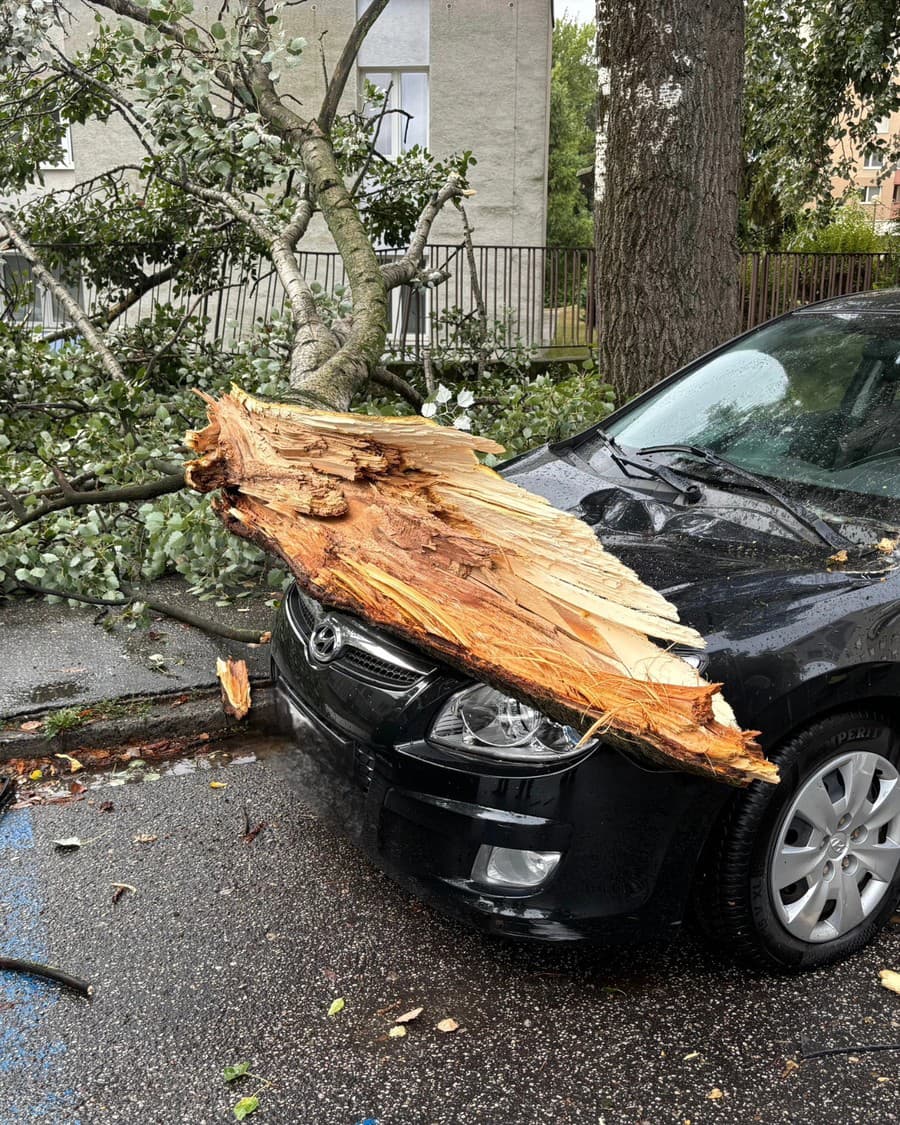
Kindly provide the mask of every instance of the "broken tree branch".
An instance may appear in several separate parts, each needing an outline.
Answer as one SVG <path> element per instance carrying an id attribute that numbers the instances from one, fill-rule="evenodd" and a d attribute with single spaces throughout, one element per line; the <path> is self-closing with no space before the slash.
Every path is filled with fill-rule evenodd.
<path id="1" fill-rule="evenodd" d="M 127 609 L 137 602 L 141 603 L 150 611 L 194 627 L 212 635 L 246 644 L 267 644 L 270 639 L 270 630 L 244 629 L 219 624 L 185 609 L 165 603 L 136 591 L 132 591 L 123 599 L 106 599 L 59 589 L 40 586 L 32 583 L 17 580 L 17 588 L 40 596 L 51 596 L 104 608 Z"/>
<path id="2" fill-rule="evenodd" d="M 56 499 L 46 501 L 34 509 L 21 514 L 24 505 L 20 505 L 18 523 L 0 527 L 0 533 L 10 533 L 51 513 L 69 508 L 97 504 L 127 503 L 152 499 L 159 496 L 179 491 L 185 487 L 184 475 L 181 471 L 151 481 L 102 489 L 95 489 L 79 492 L 71 488 Z M 9 494 L 5 494 L 6 503 L 11 503 Z"/>
<path id="3" fill-rule="evenodd" d="M 433 223 L 446 203 L 453 199 L 460 199 L 463 194 L 463 189 L 458 177 L 454 173 L 447 181 L 431 198 L 419 217 L 417 224 L 406 253 L 402 258 L 381 267 L 386 287 L 390 289 L 411 281 L 415 276 L 421 264 L 425 248 Z"/>
<path id="4" fill-rule="evenodd" d="M 113 379 L 127 382 L 123 369 L 98 332 L 87 313 L 76 301 L 66 287 L 48 271 L 39 258 L 35 250 L 6 213 L 0 213 L 0 222 L 5 228 L 8 236 L 18 251 L 30 264 L 34 275 L 53 295 L 63 308 L 71 321 L 78 327 L 85 339 L 99 358 L 104 368 Z"/>
<path id="5" fill-rule="evenodd" d="M 373 0 L 367 10 L 357 21 L 346 41 L 334 71 L 328 84 L 323 102 L 317 118 L 319 126 L 326 133 L 330 132 L 336 116 L 340 100 L 350 75 L 355 72 L 356 57 L 367 34 L 387 5 L 388 0 Z"/>
<path id="6" fill-rule="evenodd" d="M 371 381 L 398 394 L 419 412 L 425 400 L 413 386 L 401 376 L 380 365 L 372 372 Z"/>
<path id="7" fill-rule="evenodd" d="M 418 418 L 380 418 L 320 411 L 257 400 L 237 388 L 217 401 L 206 396 L 210 421 L 204 430 L 187 434 L 187 444 L 200 456 L 186 466 L 186 483 L 201 492 L 222 490 L 214 505 L 228 528 L 284 559 L 303 588 L 323 602 L 366 618 L 473 675 L 534 703 L 551 716 L 619 742 L 650 759 L 739 784 L 755 778 L 776 782 L 778 769 L 764 759 L 752 732 L 741 732 L 717 685 L 706 683 L 686 662 L 648 638 L 702 648 L 701 635 L 678 622 L 675 608 L 605 550 L 587 525 L 509 482 L 478 462 L 476 452 L 503 452 L 496 443 Z"/>

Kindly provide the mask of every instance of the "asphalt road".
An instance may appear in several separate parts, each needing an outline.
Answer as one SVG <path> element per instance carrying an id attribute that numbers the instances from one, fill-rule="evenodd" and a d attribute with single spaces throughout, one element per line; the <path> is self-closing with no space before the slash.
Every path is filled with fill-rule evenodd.
<path id="1" fill-rule="evenodd" d="M 623 950 L 512 945 L 471 933 L 432 913 L 386 880 L 309 812 L 267 759 L 89 791 L 80 803 L 12 811 L 0 820 L 0 953 L 49 961 L 91 979 L 97 992 L 90 1003 L 43 982 L 0 972 L 0 1122 L 227 1123 L 239 1097 L 259 1092 L 254 1125 L 353 1125 L 368 1118 L 385 1125 L 473 1122 L 524 1125 L 535 1122 L 676 1125 L 725 1122 L 806 1125 L 880 1125 L 900 1121 L 900 1050 L 798 1062 L 801 1037 L 825 1046 L 900 1042 L 900 997 L 879 986 L 878 968 L 900 968 L 900 926 L 848 964 L 795 979 L 762 977 L 718 960 L 687 935 L 676 946 Z M 424 1006 L 405 1038 L 388 1038 L 393 1016 Z M 256 1076 L 225 1085 L 222 1068 L 246 1061 Z M 75 851 L 59 852 L 52 841 L 73 836 L 92 841 Z M 251 824 L 268 824 L 250 844 L 242 840 L 246 812 Z M 461 1030 L 441 1035 L 433 1026 L 449 1016 Z M 113 882 L 134 886 L 113 904 Z M 347 1006 L 331 1018 L 327 1008 L 339 996 Z"/>

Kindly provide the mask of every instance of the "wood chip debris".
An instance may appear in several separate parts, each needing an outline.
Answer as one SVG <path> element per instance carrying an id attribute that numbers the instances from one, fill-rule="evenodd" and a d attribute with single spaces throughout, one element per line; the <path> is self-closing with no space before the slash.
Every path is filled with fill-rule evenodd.
<path id="1" fill-rule="evenodd" d="M 879 972 L 880 981 L 883 987 L 896 993 L 900 993 L 900 973 L 888 969 L 884 969 Z"/>
<path id="2" fill-rule="evenodd" d="M 239 720 L 243 719 L 251 708 L 251 691 L 247 666 L 245 660 L 235 660 L 229 657 L 225 660 L 217 659 L 216 670 L 221 686 L 223 707 L 226 713 Z"/>

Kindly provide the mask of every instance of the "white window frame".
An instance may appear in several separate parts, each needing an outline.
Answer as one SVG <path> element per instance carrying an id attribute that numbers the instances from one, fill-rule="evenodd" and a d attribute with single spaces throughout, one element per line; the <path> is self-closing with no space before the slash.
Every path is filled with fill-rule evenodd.
<path id="1" fill-rule="evenodd" d="M 882 189 L 882 185 L 868 185 L 860 189 L 861 195 L 861 200 L 864 205 L 873 205 L 881 202 Z"/>
<path id="2" fill-rule="evenodd" d="M 402 112 L 395 111 L 404 107 L 397 104 L 402 87 L 402 74 L 421 74 L 426 78 L 425 149 L 430 147 L 431 90 L 430 85 L 430 68 L 426 66 L 382 67 L 369 66 L 359 69 L 358 76 L 361 104 L 365 107 L 365 86 L 367 81 L 371 82 L 371 74 L 389 75 L 388 111 L 385 115 L 384 125 L 390 129 L 391 143 L 389 155 L 385 154 L 387 159 L 394 159 L 406 151 L 405 136 L 407 119 Z"/>
<path id="3" fill-rule="evenodd" d="M 865 154 L 863 168 L 870 170 L 880 170 L 884 165 L 884 155 L 881 151 L 871 150 Z"/>
<path id="4" fill-rule="evenodd" d="M 886 115 L 876 120 L 875 125 L 875 134 L 889 134 L 890 132 L 891 115 Z"/>

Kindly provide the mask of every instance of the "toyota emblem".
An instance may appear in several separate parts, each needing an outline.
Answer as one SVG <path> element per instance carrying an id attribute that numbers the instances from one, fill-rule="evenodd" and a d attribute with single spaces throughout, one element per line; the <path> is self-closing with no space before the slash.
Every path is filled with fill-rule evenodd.
<path id="1" fill-rule="evenodd" d="M 327 618 L 315 627 L 310 637 L 309 644 L 311 654 L 319 663 L 329 663 L 337 658 L 341 654 L 344 644 L 342 632 L 338 624 Z"/>

